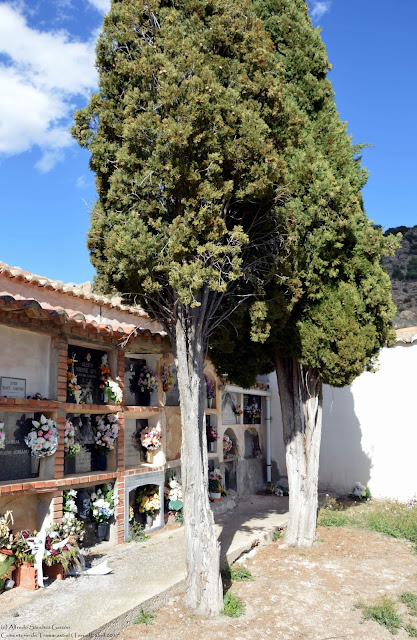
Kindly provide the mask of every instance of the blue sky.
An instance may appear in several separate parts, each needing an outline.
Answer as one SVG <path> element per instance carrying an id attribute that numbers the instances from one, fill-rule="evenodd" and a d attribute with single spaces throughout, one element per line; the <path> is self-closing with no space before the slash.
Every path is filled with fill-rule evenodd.
<path id="1" fill-rule="evenodd" d="M 95 199 L 94 177 L 88 168 L 88 153 L 78 147 L 68 134 L 73 111 L 86 103 L 97 82 L 94 66 L 94 46 L 108 0 L 0 0 L 0 261 L 65 282 L 82 282 L 92 278 L 94 274 L 84 243 L 89 221 L 89 207 Z M 333 69 L 330 75 L 336 94 L 336 104 L 355 142 L 370 142 L 374 147 L 364 152 L 363 164 L 372 172 L 364 192 L 365 206 L 369 217 L 385 227 L 417 224 L 416 200 L 417 140 L 415 112 L 417 97 L 415 65 L 417 50 L 415 27 L 417 20 L 417 1 L 409 0 L 394 4 L 391 0 L 309 0 L 314 25 L 320 25 Z"/>

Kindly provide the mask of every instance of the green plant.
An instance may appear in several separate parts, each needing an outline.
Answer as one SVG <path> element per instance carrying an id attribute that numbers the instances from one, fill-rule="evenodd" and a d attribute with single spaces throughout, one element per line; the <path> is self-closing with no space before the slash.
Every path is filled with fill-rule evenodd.
<path id="1" fill-rule="evenodd" d="M 406 631 L 409 635 L 410 637 L 417 638 L 417 628 L 412 625 L 404 625 L 405 632 Z"/>
<path id="2" fill-rule="evenodd" d="M 283 530 L 278 530 L 273 533 L 273 540 L 276 541 L 282 538 L 284 534 Z"/>
<path id="3" fill-rule="evenodd" d="M 245 606 L 243 602 L 237 597 L 232 594 L 229 590 L 224 597 L 224 607 L 220 614 L 234 618 L 240 617 L 245 611 Z"/>
<path id="4" fill-rule="evenodd" d="M 149 539 L 149 535 L 145 533 L 143 529 L 143 525 L 136 521 L 132 521 L 129 525 L 129 537 L 127 538 L 127 542 L 141 542 L 145 541 Z"/>
<path id="5" fill-rule="evenodd" d="M 408 592 L 405 592 L 398 596 L 398 600 L 402 603 L 406 605 L 408 610 L 409 615 L 417 616 L 417 596 L 412 593 Z"/>
<path id="6" fill-rule="evenodd" d="M 340 511 L 334 511 L 327 509 L 323 509 L 320 513 L 319 519 L 318 523 L 323 526 L 333 527 L 337 527 L 346 526 L 348 523 L 348 519 L 345 513 Z"/>
<path id="7" fill-rule="evenodd" d="M 223 573 L 224 577 L 231 582 L 236 582 L 249 581 L 253 580 L 253 576 L 248 568 L 240 564 L 234 564 L 231 566 L 226 568 Z"/>
<path id="8" fill-rule="evenodd" d="M 181 511 L 177 511 L 174 516 L 175 519 L 177 523 L 181 526 L 184 524 L 184 517 L 182 509 Z"/>
<path id="9" fill-rule="evenodd" d="M 156 615 L 149 612 L 145 612 L 142 608 L 140 615 L 132 622 L 135 624 L 139 624 L 152 625 Z"/>
<path id="10" fill-rule="evenodd" d="M 363 616 L 365 620 L 373 620 L 382 626 L 386 627 L 394 636 L 402 626 L 402 621 L 395 609 L 395 603 L 391 600 L 387 598 L 383 598 L 380 602 L 372 605 L 366 605 L 362 603 L 357 603 L 356 608 L 362 609 Z"/>

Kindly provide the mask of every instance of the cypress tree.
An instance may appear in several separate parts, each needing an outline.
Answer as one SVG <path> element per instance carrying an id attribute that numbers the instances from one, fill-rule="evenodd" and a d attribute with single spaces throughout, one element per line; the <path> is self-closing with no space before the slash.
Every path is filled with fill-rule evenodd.
<path id="1" fill-rule="evenodd" d="M 178 373 L 182 421 L 182 447 L 181 452 L 186 538 L 187 576 L 186 604 L 199 614 L 217 614 L 223 600 L 219 572 L 219 549 L 208 499 L 208 466 L 203 397 L 203 367 L 210 334 L 239 302 L 236 283 L 241 279 L 256 285 L 269 266 L 267 256 L 278 251 L 280 240 L 278 225 L 280 187 L 286 183 L 286 166 L 280 147 L 281 129 L 292 115 L 282 101 L 282 77 L 275 58 L 274 47 L 260 20 L 253 15 L 250 0 L 155 0 L 151 3 L 140 0 L 113 0 L 96 49 L 100 91 L 92 96 L 87 107 L 75 113 L 74 137 L 91 152 L 90 166 L 96 174 L 98 199 L 92 211 L 88 245 L 97 274 L 96 284 L 102 291 L 121 291 L 128 300 L 139 300 L 150 316 L 162 322 L 171 340 Z"/>
<path id="2" fill-rule="evenodd" d="M 283 103 L 295 114 L 284 141 L 288 181 L 288 195 L 284 209 L 288 241 L 287 252 L 275 261 L 275 277 L 269 281 L 265 303 L 258 303 L 257 317 L 269 325 L 269 337 L 253 328 L 253 318 L 241 311 L 235 318 L 235 328 L 223 328 L 210 355 L 215 363 L 236 382 L 246 386 L 255 375 L 276 368 L 282 413 L 290 498 L 289 521 L 284 542 L 294 546 L 311 546 L 315 538 L 317 505 L 318 465 L 321 435 L 322 385 L 326 383 L 337 387 L 347 385 L 367 367 L 371 367 L 382 345 L 392 337 L 391 320 L 394 313 L 389 277 L 379 263 L 381 256 L 391 254 L 398 243 L 392 236 L 387 238 L 367 220 L 363 207 L 361 190 L 366 180 L 366 173 L 360 166 L 359 149 L 353 145 L 337 112 L 331 85 L 326 75 L 330 65 L 318 29 L 313 29 L 304 0 L 266 0 L 255 5 L 277 48 L 277 64 L 281 65 L 284 75 Z M 244 354 L 245 366 L 238 364 L 237 355 Z M 248 346 L 250 331 L 255 342 Z"/>

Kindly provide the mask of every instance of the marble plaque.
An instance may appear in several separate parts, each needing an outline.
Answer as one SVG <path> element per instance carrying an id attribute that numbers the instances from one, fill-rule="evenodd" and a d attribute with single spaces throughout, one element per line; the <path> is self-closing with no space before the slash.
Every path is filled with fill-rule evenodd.
<path id="1" fill-rule="evenodd" d="M 102 358 L 105 352 L 93 349 L 88 349 L 83 347 L 68 345 L 68 357 L 74 361 L 74 373 L 77 378 L 77 384 L 80 385 L 82 391 L 81 398 L 81 402 L 87 404 L 103 404 L 103 394 L 99 384 L 102 384 L 100 367 L 102 363 Z M 74 402 L 73 396 L 67 394 L 67 402 Z"/>
<path id="2" fill-rule="evenodd" d="M 91 471 L 91 452 L 82 444 L 80 451 L 76 454 L 75 459 L 75 472 L 78 473 L 88 472 Z"/>
<path id="3" fill-rule="evenodd" d="M 222 424 L 229 425 L 236 424 L 236 416 L 234 412 L 237 406 L 239 406 L 239 398 L 237 393 L 227 391 L 222 393 Z"/>
<path id="4" fill-rule="evenodd" d="M 0 481 L 8 481 L 34 477 L 38 477 L 39 459 L 32 456 L 30 450 L 24 441 L 25 436 L 32 426 L 32 422 L 35 418 L 35 413 L 26 413 L 4 412 L 0 414 L 0 420 L 4 423 L 5 437 L 5 448 L 0 450 Z"/>

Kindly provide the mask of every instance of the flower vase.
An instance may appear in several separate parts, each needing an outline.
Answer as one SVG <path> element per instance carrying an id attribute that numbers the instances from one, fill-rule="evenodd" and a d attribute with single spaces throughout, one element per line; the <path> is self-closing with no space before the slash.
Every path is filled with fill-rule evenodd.
<path id="1" fill-rule="evenodd" d="M 91 471 L 105 471 L 107 468 L 107 454 L 103 453 L 97 449 L 93 448 L 92 453 L 91 459 L 92 465 Z"/>
<path id="2" fill-rule="evenodd" d="M 253 417 L 249 417 L 249 424 L 253 424 L 255 423 L 255 419 Z"/>
<path id="3" fill-rule="evenodd" d="M 74 456 L 65 456 L 64 459 L 64 475 L 68 475 L 77 473 L 76 472 L 76 461 Z"/>
<path id="4" fill-rule="evenodd" d="M 235 416 L 236 420 L 236 424 L 240 424 L 240 416 L 238 415 Z"/>
<path id="5" fill-rule="evenodd" d="M 100 541 L 109 541 L 110 533 L 110 526 L 108 523 L 104 522 L 98 522 L 96 530 L 96 534 Z"/>
<path id="6" fill-rule="evenodd" d="M 209 492 L 209 498 L 212 500 L 219 500 L 221 497 L 221 492 Z"/>
<path id="7" fill-rule="evenodd" d="M 151 528 L 153 526 L 154 520 L 153 516 L 149 514 L 146 514 L 146 526 L 147 528 Z"/>
<path id="8" fill-rule="evenodd" d="M 216 445 L 215 441 L 209 441 L 208 445 L 210 454 L 211 453 L 215 453 L 216 449 Z"/>
<path id="9" fill-rule="evenodd" d="M 213 400 L 213 398 L 207 398 L 207 400 L 208 408 L 212 408 Z"/>
<path id="10" fill-rule="evenodd" d="M 153 459 L 154 455 L 153 451 L 147 449 L 146 452 L 146 462 L 150 464 L 153 464 Z"/>
<path id="11" fill-rule="evenodd" d="M 139 390 L 137 394 L 138 407 L 139 406 L 150 406 L 150 391 L 143 391 L 143 392 Z"/>

